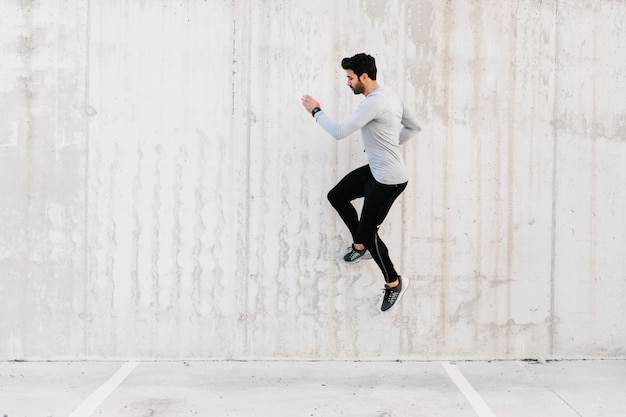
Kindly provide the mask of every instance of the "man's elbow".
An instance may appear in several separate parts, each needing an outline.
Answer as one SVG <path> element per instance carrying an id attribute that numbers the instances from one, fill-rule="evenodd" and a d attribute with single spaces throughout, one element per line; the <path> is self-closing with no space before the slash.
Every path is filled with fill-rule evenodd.
<path id="1" fill-rule="evenodd" d="M 349 135 L 344 132 L 340 130 L 335 130 L 337 131 L 327 131 L 331 136 L 337 140 L 340 140 L 345 138 Z"/>

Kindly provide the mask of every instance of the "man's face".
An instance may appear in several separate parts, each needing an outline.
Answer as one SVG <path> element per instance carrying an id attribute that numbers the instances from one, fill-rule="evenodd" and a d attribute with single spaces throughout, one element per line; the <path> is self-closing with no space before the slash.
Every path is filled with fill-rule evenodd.
<path id="1" fill-rule="evenodd" d="M 354 95 L 362 94 L 364 90 L 364 87 L 362 83 L 355 73 L 351 69 L 347 69 L 349 70 L 346 70 L 347 80 L 347 84 L 353 91 Z"/>

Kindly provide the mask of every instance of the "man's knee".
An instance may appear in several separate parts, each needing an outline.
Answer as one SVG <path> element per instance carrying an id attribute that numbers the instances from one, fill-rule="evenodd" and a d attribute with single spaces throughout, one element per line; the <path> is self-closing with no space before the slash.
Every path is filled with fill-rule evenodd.
<path id="1" fill-rule="evenodd" d="M 328 201 L 334 206 L 336 203 L 340 201 L 340 194 L 336 192 L 336 188 L 333 188 L 328 192 L 327 197 Z"/>

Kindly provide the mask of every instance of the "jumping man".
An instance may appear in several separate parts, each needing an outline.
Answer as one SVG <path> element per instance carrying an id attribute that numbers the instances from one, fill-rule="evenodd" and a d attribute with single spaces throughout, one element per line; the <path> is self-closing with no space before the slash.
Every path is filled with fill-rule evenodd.
<path id="1" fill-rule="evenodd" d="M 381 269 L 385 282 L 385 289 L 381 310 L 386 311 L 394 307 L 409 285 L 408 278 L 399 276 L 389 256 L 388 249 L 378 234 L 378 228 L 388 213 L 394 201 L 406 188 L 408 181 L 408 173 L 400 151 L 400 146 L 421 130 L 414 115 L 394 92 L 387 88 L 380 86 L 376 80 L 377 71 L 375 60 L 372 56 L 361 53 L 352 57 L 343 59 L 341 64 L 347 75 L 347 84 L 355 94 L 363 94 L 365 98 L 351 115 L 340 122 L 332 121 L 320 107 L 320 103 L 309 95 L 303 96 L 302 103 L 306 110 L 312 114 L 318 124 L 337 140 L 343 139 L 359 129 L 369 163 L 349 173 L 328 193 L 328 199 L 348 228 L 352 236 L 353 244 L 343 259 L 348 263 L 355 263 L 369 254 Z M 364 198 L 360 219 L 351 202 L 358 198 Z"/>

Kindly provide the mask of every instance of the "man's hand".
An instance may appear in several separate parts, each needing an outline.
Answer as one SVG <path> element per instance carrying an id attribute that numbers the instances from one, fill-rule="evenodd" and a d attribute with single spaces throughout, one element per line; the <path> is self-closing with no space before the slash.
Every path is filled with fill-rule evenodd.
<path id="1" fill-rule="evenodd" d="M 313 98 L 309 95 L 304 95 L 302 98 L 302 104 L 306 110 L 307 110 L 310 114 L 315 107 L 320 107 L 320 105 L 318 101 Z"/>

